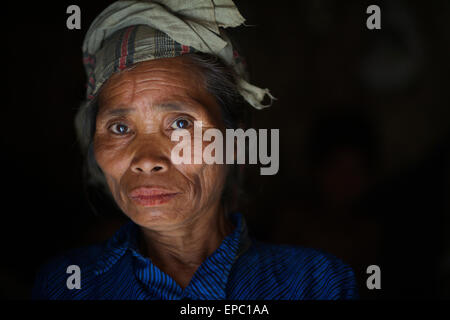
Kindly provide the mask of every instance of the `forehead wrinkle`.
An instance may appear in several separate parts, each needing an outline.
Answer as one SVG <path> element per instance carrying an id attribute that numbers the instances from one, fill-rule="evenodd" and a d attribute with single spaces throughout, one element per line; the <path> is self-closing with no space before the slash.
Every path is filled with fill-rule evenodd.
<path id="1" fill-rule="evenodd" d="M 117 89 L 115 88 L 125 86 L 131 84 L 135 81 L 134 77 L 130 76 L 130 71 L 122 71 L 120 72 L 115 73 L 106 81 L 105 86 L 105 88 Z"/>
<path id="2" fill-rule="evenodd" d="M 136 81 L 137 84 L 140 84 L 148 82 L 161 81 L 167 81 L 166 78 L 162 77 L 162 78 L 155 77 L 153 76 L 152 78 L 148 78 L 137 80 Z"/>
<path id="3" fill-rule="evenodd" d="M 130 77 L 126 72 L 122 74 L 118 74 L 118 77 L 113 79 L 113 80 L 107 88 L 106 92 L 107 94 L 101 100 L 105 102 L 111 102 L 105 104 L 110 107 L 105 110 L 101 107 L 102 103 L 100 103 L 100 108 L 99 112 L 104 111 L 108 114 L 107 109 L 111 110 L 113 114 L 118 114 L 118 116 L 121 112 L 123 116 L 127 112 L 113 111 L 119 109 L 124 110 L 128 109 L 131 111 L 135 111 L 135 109 L 127 107 L 134 104 L 136 99 L 135 94 L 136 86 L 134 77 Z"/>
<path id="4" fill-rule="evenodd" d="M 104 97 L 103 101 L 104 100 L 112 100 L 122 96 L 128 93 L 128 90 L 126 88 L 122 88 L 118 90 L 114 90 L 113 93 L 109 93 L 108 96 Z"/>
<path id="5" fill-rule="evenodd" d="M 164 85 L 164 89 L 159 87 L 144 87 L 137 89 L 135 89 L 134 94 L 139 94 L 148 91 L 156 91 L 167 90 L 170 86 L 170 89 L 179 89 L 183 91 L 184 92 L 188 92 L 190 91 L 187 87 L 179 85 L 176 85 L 172 83 L 168 82 L 158 82 L 158 84 Z"/>
<path id="6" fill-rule="evenodd" d="M 135 81 L 137 85 L 143 85 L 141 84 L 151 83 L 157 81 L 162 84 L 166 85 L 170 85 L 180 87 L 187 88 L 186 86 L 182 85 L 177 85 L 173 84 L 173 81 L 169 81 L 168 82 L 167 77 L 157 77 L 153 76 L 150 78 L 139 79 L 135 80 Z M 176 78 L 181 80 L 182 84 L 186 82 L 192 84 L 192 82 L 184 81 L 186 79 L 180 79 L 182 77 L 178 77 Z"/>
<path id="7" fill-rule="evenodd" d="M 109 82 L 106 88 L 108 93 L 106 97 L 103 98 L 106 100 L 112 100 L 117 98 L 121 98 L 127 102 L 125 103 L 131 103 L 134 99 L 134 95 L 136 88 L 136 81 L 134 77 L 130 77 L 128 73 L 124 73 L 120 74 L 119 73 L 117 78 L 113 78 L 111 82 Z"/>

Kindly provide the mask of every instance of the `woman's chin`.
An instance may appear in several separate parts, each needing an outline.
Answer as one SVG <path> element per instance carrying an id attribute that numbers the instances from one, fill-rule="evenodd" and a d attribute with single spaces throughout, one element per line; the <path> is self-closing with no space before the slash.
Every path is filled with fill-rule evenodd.
<path id="1" fill-rule="evenodd" d="M 138 224 L 142 226 L 160 226 L 168 223 L 170 224 L 175 222 L 180 219 L 179 210 L 172 207 L 146 207 L 142 208 L 137 209 L 131 218 Z"/>

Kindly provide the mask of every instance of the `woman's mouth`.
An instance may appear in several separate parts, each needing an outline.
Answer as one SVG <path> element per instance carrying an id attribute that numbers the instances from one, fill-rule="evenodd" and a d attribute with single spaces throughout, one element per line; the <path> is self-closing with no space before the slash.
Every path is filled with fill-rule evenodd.
<path id="1" fill-rule="evenodd" d="M 148 207 L 160 205 L 168 202 L 174 197 L 180 193 L 158 188 L 148 187 L 141 187 L 132 190 L 129 194 L 129 198 L 137 204 L 141 206 Z"/>

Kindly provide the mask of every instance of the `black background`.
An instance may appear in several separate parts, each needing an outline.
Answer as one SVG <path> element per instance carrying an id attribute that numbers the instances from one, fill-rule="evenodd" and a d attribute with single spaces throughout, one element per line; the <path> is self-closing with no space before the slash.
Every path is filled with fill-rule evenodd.
<path id="1" fill-rule="evenodd" d="M 447 0 L 419 1 L 339 1 L 335 0 L 269 1 L 236 0 L 236 4 L 249 25 L 232 31 L 247 59 L 254 84 L 269 88 L 278 99 L 270 109 L 254 112 L 254 128 L 280 128 L 280 170 L 276 176 L 260 176 L 258 166 L 249 166 L 241 210 L 247 218 L 251 234 L 261 240 L 314 247 L 334 254 L 353 267 L 359 284 L 361 297 L 367 299 L 450 298 L 450 174 L 450 110 L 449 106 L 450 4 Z M 95 217 L 82 192 L 81 170 L 82 160 L 75 137 L 73 118 L 84 96 L 85 78 L 81 57 L 81 43 L 90 23 L 111 1 L 70 1 L 16 3 L 2 4 L 2 109 L 1 162 L 2 176 L 0 296 L 5 299 L 28 299 L 36 271 L 44 261 L 69 249 L 96 242 L 111 236 L 124 220 L 107 216 L 110 207 L 103 208 L 103 215 Z M 380 265 L 382 290 L 369 291 L 365 286 L 367 265 Z M 382 30 L 368 30 L 366 9 L 371 3 L 381 6 Z M 81 30 L 68 30 L 66 8 L 73 3 L 81 7 Z"/>

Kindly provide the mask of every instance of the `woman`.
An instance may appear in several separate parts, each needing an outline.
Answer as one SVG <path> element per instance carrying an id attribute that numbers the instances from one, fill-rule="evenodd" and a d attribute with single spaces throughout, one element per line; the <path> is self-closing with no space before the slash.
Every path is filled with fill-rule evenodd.
<path id="1" fill-rule="evenodd" d="M 130 221 L 105 243 L 73 251 L 46 264 L 39 272 L 33 294 L 36 299 L 346 299 L 357 297 L 353 271 L 333 256 L 311 249 L 289 246 L 278 246 L 261 243 L 248 237 L 245 221 L 241 214 L 229 212 L 228 205 L 233 198 L 237 171 L 232 167 L 222 164 L 173 163 L 172 150 L 177 142 L 171 139 L 174 132 L 180 130 L 193 132 L 195 124 L 201 121 L 203 131 L 214 128 L 224 132 L 226 128 L 235 128 L 242 125 L 242 117 L 249 105 L 259 109 L 265 107 L 261 102 L 268 91 L 247 83 L 241 59 L 220 27 L 235 27 L 244 21 L 231 0 L 205 5 L 205 1 L 189 1 L 182 5 L 177 1 L 118 1 L 103 11 L 91 25 L 84 42 L 85 64 L 89 80 L 87 100 L 77 115 L 76 124 L 82 148 L 86 152 L 91 181 L 101 184 Z M 79 270 L 78 279 L 71 285 L 73 278 L 66 270 Z"/>

